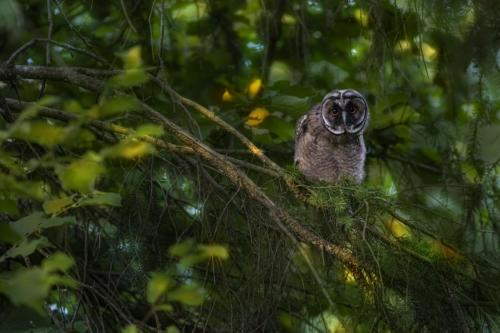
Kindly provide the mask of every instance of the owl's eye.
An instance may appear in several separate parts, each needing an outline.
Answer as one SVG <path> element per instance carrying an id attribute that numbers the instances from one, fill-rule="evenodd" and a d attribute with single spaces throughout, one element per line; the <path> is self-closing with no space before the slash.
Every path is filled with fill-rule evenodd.
<path id="1" fill-rule="evenodd" d="M 334 105 L 331 111 L 334 116 L 337 116 L 340 112 L 340 108 L 336 105 Z"/>
<path id="2" fill-rule="evenodd" d="M 351 103 L 350 103 L 347 108 L 348 108 L 349 112 L 352 114 L 358 113 L 359 109 L 355 104 Z"/>

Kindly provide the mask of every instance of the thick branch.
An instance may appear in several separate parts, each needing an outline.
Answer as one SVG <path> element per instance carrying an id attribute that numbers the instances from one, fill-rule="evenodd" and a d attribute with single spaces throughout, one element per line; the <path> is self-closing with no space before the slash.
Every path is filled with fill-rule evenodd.
<path id="1" fill-rule="evenodd" d="M 42 80 L 47 79 L 56 81 L 60 81 L 73 84 L 85 88 L 89 90 L 98 92 L 103 90 L 105 86 L 103 82 L 86 75 L 78 73 L 70 68 L 63 68 L 40 66 L 25 66 L 18 65 L 14 66 L 0 66 L 0 81 L 12 81 L 19 77 L 26 79 L 37 79 Z"/>

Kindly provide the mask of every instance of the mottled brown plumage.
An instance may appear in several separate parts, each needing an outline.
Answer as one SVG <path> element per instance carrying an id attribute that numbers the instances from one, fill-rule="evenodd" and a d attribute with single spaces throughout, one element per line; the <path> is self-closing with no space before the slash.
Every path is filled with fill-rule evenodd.
<path id="1" fill-rule="evenodd" d="M 333 183 L 344 177 L 349 177 L 360 184 L 364 177 L 364 167 L 366 151 L 364 142 L 363 133 L 368 121 L 368 107 L 365 99 L 360 93 L 354 90 L 347 90 L 335 90 L 325 96 L 321 104 L 316 105 L 307 113 L 299 119 L 296 129 L 295 148 L 295 162 L 297 167 L 308 179 Z"/>

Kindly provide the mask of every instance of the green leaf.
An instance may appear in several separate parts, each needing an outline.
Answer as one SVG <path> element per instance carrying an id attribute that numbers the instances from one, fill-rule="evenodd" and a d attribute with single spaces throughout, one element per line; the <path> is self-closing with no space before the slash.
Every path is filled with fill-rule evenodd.
<path id="1" fill-rule="evenodd" d="M 53 125 L 47 122 L 43 121 L 33 121 L 31 122 L 24 122 L 16 126 L 12 136 L 16 138 L 40 144 L 40 145 L 51 146 L 58 144 L 64 141 L 67 133 L 66 128 Z"/>
<path id="2" fill-rule="evenodd" d="M 163 274 L 154 274 L 148 283 L 147 288 L 147 299 L 150 304 L 156 303 L 159 298 L 168 290 L 172 283 L 171 279 L 167 276 Z"/>
<path id="3" fill-rule="evenodd" d="M 161 304 L 159 305 L 155 305 L 154 307 L 155 311 L 157 311 L 172 312 L 174 310 L 173 306 L 170 304 Z"/>
<path id="4" fill-rule="evenodd" d="M 75 223 L 75 218 L 71 216 L 67 217 L 57 217 L 45 218 L 41 212 L 35 212 L 14 222 L 11 222 L 10 225 L 13 230 L 20 235 L 27 236 L 33 233 L 33 232 L 48 228 L 55 227 L 67 224 L 71 224 Z"/>
<path id="5" fill-rule="evenodd" d="M 144 124 L 137 128 L 136 132 L 135 134 L 139 136 L 149 135 L 150 136 L 162 136 L 164 133 L 163 127 L 158 125 L 150 124 Z"/>
<path id="6" fill-rule="evenodd" d="M 55 253 L 53 256 L 43 260 L 41 266 L 43 267 L 21 268 L 11 272 L 0 274 L 0 292 L 6 295 L 14 305 L 26 305 L 40 312 L 42 311 L 43 300 L 47 298 L 53 285 L 62 285 L 72 287 L 76 285 L 74 280 L 68 277 L 61 276 L 60 274 L 55 272 L 56 269 L 64 273 L 70 267 L 67 255 Z"/>
<path id="7" fill-rule="evenodd" d="M 131 48 L 128 51 L 121 55 L 121 56 L 123 60 L 125 69 L 136 69 L 141 67 L 142 65 L 141 48 L 140 46 L 135 46 Z"/>
<path id="8" fill-rule="evenodd" d="M 169 253 L 173 256 L 181 257 L 187 255 L 194 247 L 194 241 L 190 239 L 189 239 L 173 245 L 169 248 Z"/>
<path id="9" fill-rule="evenodd" d="M 79 206 L 102 205 L 112 206 L 117 207 L 121 206 L 121 196 L 119 193 L 105 192 L 93 191 L 91 196 L 83 199 L 79 201 Z"/>
<path id="10" fill-rule="evenodd" d="M 43 182 L 39 181 L 26 181 L 18 180 L 10 175 L 7 175 L 0 172 L 0 193 L 10 193 L 22 197 L 30 198 L 40 200 L 44 198 Z"/>
<path id="11" fill-rule="evenodd" d="M 298 117 L 303 114 L 311 108 L 311 104 L 308 98 L 301 98 L 294 96 L 279 95 L 271 98 L 270 104 L 269 106 L 272 111 L 278 111 L 296 117 Z"/>
<path id="12" fill-rule="evenodd" d="M 67 166 L 57 168 L 56 171 L 65 189 L 78 191 L 82 193 L 88 193 L 93 191 L 98 176 L 104 172 L 104 168 L 101 164 L 100 159 L 94 154 L 88 154 L 80 159 L 73 162 Z"/>
<path id="13" fill-rule="evenodd" d="M 132 325 L 129 325 L 124 328 L 123 328 L 121 332 L 124 333 L 138 333 L 140 332 L 136 325 L 130 324 Z"/>
<path id="14" fill-rule="evenodd" d="M 19 214 L 18 208 L 17 205 L 17 200 L 13 199 L 6 199 L 0 198 L 0 212 L 14 216 Z"/>
<path id="15" fill-rule="evenodd" d="M 43 204 L 43 208 L 45 213 L 48 214 L 57 214 L 65 210 L 70 206 L 74 204 L 72 197 L 62 197 L 64 198 L 59 198 L 45 201 Z"/>
<path id="16" fill-rule="evenodd" d="M 9 258 L 14 258 L 19 256 L 26 257 L 30 255 L 39 249 L 47 247 L 51 245 L 45 237 L 41 237 L 41 238 L 33 240 L 24 239 L 20 244 L 16 244 L 4 253 L 0 258 L 0 263 L 4 261 Z"/>
<path id="17" fill-rule="evenodd" d="M 57 252 L 48 257 L 43 261 L 42 265 L 42 269 L 49 273 L 60 271 L 64 272 L 74 265 L 74 261 L 72 257 L 60 252 Z"/>
<path id="18" fill-rule="evenodd" d="M 229 255 L 229 253 L 226 247 L 219 245 L 199 245 L 198 247 L 201 253 L 205 256 L 211 258 L 218 258 L 224 260 L 228 259 Z"/>
<path id="19" fill-rule="evenodd" d="M 14 244 L 20 241 L 21 241 L 22 237 L 12 229 L 12 228 L 9 224 L 5 223 L 0 223 L 0 241 L 10 244 Z"/>
<path id="20" fill-rule="evenodd" d="M 172 326 L 168 326 L 166 329 L 166 333 L 180 333 L 180 331 L 176 326 L 170 325 Z"/>
<path id="21" fill-rule="evenodd" d="M 100 105 L 99 110 L 99 114 L 102 116 L 108 116 L 124 112 L 131 111 L 137 108 L 137 101 L 134 97 L 128 96 L 118 96 L 120 97 L 115 97 L 105 101 Z"/>
<path id="22" fill-rule="evenodd" d="M 149 79 L 145 71 L 141 69 L 131 69 L 110 78 L 109 82 L 112 87 L 122 88 L 126 88 L 140 85 L 146 83 Z"/>
<path id="23" fill-rule="evenodd" d="M 293 140 L 295 133 L 295 129 L 293 124 L 284 120 L 274 116 L 269 116 L 260 128 L 267 129 L 278 137 L 279 141 L 289 141 Z"/>
<path id="24" fill-rule="evenodd" d="M 0 292 L 7 296 L 14 305 L 26 305 L 40 312 L 42 311 L 43 301 L 48 295 L 51 285 L 47 273 L 38 267 L 28 269 L 18 269 L 12 274 L 7 275 L 3 273 L 0 277 Z"/>
<path id="25" fill-rule="evenodd" d="M 140 158 L 146 155 L 152 154 L 156 152 L 154 146 L 146 142 L 133 139 L 127 140 L 111 147 L 106 148 L 102 150 L 102 155 L 106 157 L 119 157 L 123 158 L 132 159 Z"/>
<path id="26" fill-rule="evenodd" d="M 196 306 L 201 304 L 204 300 L 204 291 L 199 287 L 192 285 L 183 285 L 178 288 L 168 293 L 167 298 L 171 301 L 175 301 L 191 306 Z"/>

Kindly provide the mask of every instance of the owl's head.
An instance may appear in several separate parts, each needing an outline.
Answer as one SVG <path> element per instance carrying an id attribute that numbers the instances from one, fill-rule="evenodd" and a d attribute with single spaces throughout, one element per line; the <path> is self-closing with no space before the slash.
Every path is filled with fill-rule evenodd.
<path id="1" fill-rule="evenodd" d="M 351 89 L 344 90 L 335 90 L 327 94 L 324 98 L 321 104 L 321 111 L 323 123 L 328 131 L 335 135 L 350 134 L 361 134 L 364 130 L 367 124 L 369 116 L 368 104 L 363 96 L 355 90 Z"/>

